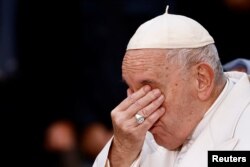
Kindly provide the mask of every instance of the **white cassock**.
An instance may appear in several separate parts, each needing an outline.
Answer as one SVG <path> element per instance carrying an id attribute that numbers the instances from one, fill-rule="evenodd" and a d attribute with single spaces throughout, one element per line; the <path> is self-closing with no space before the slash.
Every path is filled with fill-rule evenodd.
<path id="1" fill-rule="evenodd" d="M 249 77 L 247 74 L 238 72 L 229 72 L 225 73 L 228 78 L 227 84 L 220 95 L 204 116 L 202 120 L 195 129 L 193 133 L 188 140 L 187 140 L 179 151 L 170 151 L 158 145 L 154 139 L 150 132 L 148 132 L 141 152 L 138 158 L 131 166 L 136 167 L 138 166 L 147 167 L 207 167 L 208 161 L 208 150 L 250 150 L 250 86 Z M 94 162 L 93 167 L 100 167 L 109 166 L 107 159 L 108 154 L 112 140 L 112 138 L 99 154 Z"/>

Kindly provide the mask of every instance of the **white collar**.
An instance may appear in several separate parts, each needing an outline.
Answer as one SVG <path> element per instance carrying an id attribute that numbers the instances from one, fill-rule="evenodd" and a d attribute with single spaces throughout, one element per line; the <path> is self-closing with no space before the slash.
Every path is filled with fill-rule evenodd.
<path id="1" fill-rule="evenodd" d="M 225 98 L 230 91 L 233 87 L 234 83 L 229 79 L 228 78 L 225 86 L 223 90 L 215 101 L 212 105 L 204 115 L 203 118 L 197 126 L 192 134 L 189 139 L 191 140 L 195 140 L 198 137 L 205 127 L 214 113 L 215 113 L 217 109 Z"/>

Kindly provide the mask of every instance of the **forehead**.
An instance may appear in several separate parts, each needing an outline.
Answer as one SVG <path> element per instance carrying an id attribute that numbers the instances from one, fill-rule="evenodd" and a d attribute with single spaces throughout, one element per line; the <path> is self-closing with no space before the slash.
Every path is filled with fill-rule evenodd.
<path id="1" fill-rule="evenodd" d="M 123 60 L 122 67 L 123 72 L 129 71 L 132 70 L 132 71 L 149 70 L 157 69 L 157 67 L 161 67 L 165 65 L 166 65 L 166 50 L 160 49 L 144 49 L 140 50 L 131 50 L 127 51 L 125 55 Z"/>
<path id="2" fill-rule="evenodd" d="M 167 50 L 165 49 L 144 49 L 140 50 L 131 50 L 127 51 L 124 57 L 122 67 L 122 77 L 129 87 L 135 90 L 146 84 L 152 86 L 152 87 L 163 88 L 166 83 L 170 83 L 170 80 L 173 79 L 178 76 L 179 68 L 177 65 L 169 62 Z"/>

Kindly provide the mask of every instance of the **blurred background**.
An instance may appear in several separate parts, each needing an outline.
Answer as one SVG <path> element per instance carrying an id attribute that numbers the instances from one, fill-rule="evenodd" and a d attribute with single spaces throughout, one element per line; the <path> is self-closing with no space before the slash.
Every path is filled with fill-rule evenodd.
<path id="1" fill-rule="evenodd" d="M 169 4 L 169 13 L 185 15 L 198 21 L 207 29 L 214 38 L 223 64 L 238 58 L 249 58 L 250 50 L 249 43 L 250 35 L 249 16 L 250 0 L 211 0 L 207 1 L 191 0 L 187 1 L 183 0 L 83 0 L 45 0 L 41 1 L 27 0 L 0 0 L 0 90 L 1 154 L 1 163 L 7 166 L 14 166 L 18 165 L 42 167 L 85 167 L 92 166 L 93 161 L 100 150 L 112 135 L 112 126 L 109 112 L 126 97 L 126 88 L 121 78 L 121 63 L 128 41 L 140 24 L 152 18 L 165 12 L 166 5 Z"/>

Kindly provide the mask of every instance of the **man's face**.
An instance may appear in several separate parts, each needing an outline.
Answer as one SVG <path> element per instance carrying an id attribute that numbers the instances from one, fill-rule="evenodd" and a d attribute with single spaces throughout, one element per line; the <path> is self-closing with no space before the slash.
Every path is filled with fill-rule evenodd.
<path id="1" fill-rule="evenodd" d="M 150 85 L 152 89 L 156 88 L 160 89 L 162 93 L 165 97 L 165 101 L 162 105 L 166 111 L 164 115 L 152 126 L 150 130 L 158 144 L 163 146 L 169 149 L 175 149 L 182 145 L 185 140 L 191 133 L 197 122 L 195 124 L 192 120 L 194 115 L 195 104 L 197 100 L 194 87 L 192 75 L 192 71 L 188 72 L 182 70 L 180 65 L 171 63 L 168 62 L 167 57 L 166 50 L 160 49 L 145 49 L 141 50 L 131 50 L 127 52 L 124 58 L 122 66 L 122 74 L 123 78 L 128 85 L 130 90 L 133 92 L 135 92 L 145 85 Z"/>

